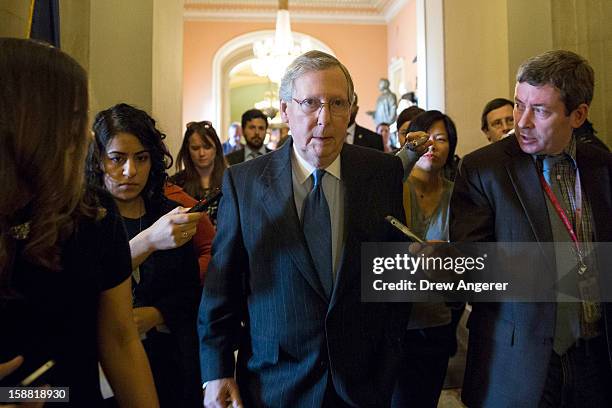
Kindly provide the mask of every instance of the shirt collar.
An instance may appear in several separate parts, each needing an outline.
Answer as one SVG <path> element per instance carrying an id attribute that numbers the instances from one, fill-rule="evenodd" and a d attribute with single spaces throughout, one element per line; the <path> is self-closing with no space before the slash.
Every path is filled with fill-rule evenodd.
<path id="1" fill-rule="evenodd" d="M 311 175 L 314 172 L 315 168 L 298 154 L 295 142 L 292 147 L 292 152 L 291 156 L 292 168 L 296 176 L 299 183 L 303 184 Z M 341 180 L 341 153 L 336 158 L 329 166 L 325 168 L 325 171 L 335 177 L 336 179 Z"/>
<path id="2" fill-rule="evenodd" d="M 249 157 L 249 154 L 253 152 L 259 152 L 261 156 L 262 155 L 266 153 L 265 149 L 265 145 L 263 143 L 262 145 L 259 149 L 255 150 L 250 148 L 249 146 L 245 144 L 244 148 L 245 150 L 245 158 Z"/>
<path id="3" fill-rule="evenodd" d="M 349 126 L 348 125 L 347 131 L 347 135 L 350 134 L 354 136 L 355 136 L 356 128 L 356 122 L 354 122 L 354 123 Z"/>
<path id="4" fill-rule="evenodd" d="M 559 155 L 563 155 L 568 158 L 571 159 L 570 161 L 574 167 L 575 168 L 577 168 L 576 153 L 576 140 L 575 136 L 572 135 L 569 143 Z M 547 156 L 545 155 L 532 155 L 532 156 L 537 162 L 537 158 Z"/>
<path id="5" fill-rule="evenodd" d="M 570 142 L 563 152 L 566 156 L 569 156 L 575 168 L 576 166 L 577 168 L 576 153 L 576 138 L 572 135 Z"/>

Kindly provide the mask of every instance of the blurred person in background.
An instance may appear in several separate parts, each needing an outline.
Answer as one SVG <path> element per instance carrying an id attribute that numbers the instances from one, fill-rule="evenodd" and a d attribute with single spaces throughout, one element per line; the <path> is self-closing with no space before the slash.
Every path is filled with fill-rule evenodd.
<path id="1" fill-rule="evenodd" d="M 398 140 L 401 147 L 405 145 L 406 141 L 406 137 L 408 133 L 408 129 L 412 120 L 417 116 L 426 111 L 416 106 L 411 106 L 402 111 L 398 116 L 396 122 L 396 126 L 398 134 Z"/>
<path id="2" fill-rule="evenodd" d="M 171 182 L 181 187 L 186 192 L 197 200 L 201 200 L 210 192 L 221 187 L 222 177 L 228 165 L 223 155 L 221 144 L 215 130 L 210 122 L 206 121 L 188 123 L 181 147 L 177 156 L 176 173 L 170 178 Z M 214 204 L 208 207 L 207 214 L 212 223 L 216 226 L 218 205 Z"/>
<path id="3" fill-rule="evenodd" d="M 384 149 L 385 152 L 391 152 L 393 149 L 391 142 L 390 126 L 389 123 L 383 122 L 382 122 L 377 125 L 376 129 L 376 133 L 378 133 L 382 137 Z"/>
<path id="4" fill-rule="evenodd" d="M 242 128 L 239 122 L 234 122 L 229 125 L 228 131 L 228 140 L 222 143 L 223 151 L 223 155 L 228 155 L 228 154 L 243 148 L 243 145 L 241 144 L 242 132 Z"/>
<path id="5" fill-rule="evenodd" d="M 270 151 L 264 144 L 268 127 L 268 118 L 260 109 L 250 109 L 243 113 L 241 118 L 241 122 L 243 133 L 246 143 L 243 149 L 239 150 L 227 155 L 226 159 L 229 165 L 233 165 L 254 159 Z"/>
<path id="6" fill-rule="evenodd" d="M 488 102 L 484 108 L 481 117 L 481 129 L 490 143 L 497 142 L 507 135 L 513 128 L 514 124 L 513 111 L 514 103 L 508 99 L 502 98 L 497 98 Z"/>

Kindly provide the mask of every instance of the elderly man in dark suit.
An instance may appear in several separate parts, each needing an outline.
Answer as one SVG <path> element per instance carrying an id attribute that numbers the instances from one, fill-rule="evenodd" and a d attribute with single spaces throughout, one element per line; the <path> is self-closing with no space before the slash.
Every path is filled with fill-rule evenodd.
<path id="1" fill-rule="evenodd" d="M 515 92 L 514 123 L 515 134 L 466 156 L 463 160 L 451 201 L 450 237 L 452 241 L 526 242 L 554 242 L 553 255 L 543 253 L 535 259 L 539 273 L 555 280 L 564 275 L 581 285 L 587 284 L 586 275 L 580 276 L 581 255 L 599 241 L 612 241 L 612 156 L 608 153 L 578 142 L 572 134 L 586 119 L 593 94 L 594 74 L 587 61 L 570 51 L 551 51 L 527 60 L 518 70 Z M 466 371 L 462 398 L 468 407 L 610 407 L 612 378 L 610 361 L 612 310 L 606 302 L 589 306 L 585 302 L 525 303 L 474 303 L 468 326 L 470 331 Z M 609 278 L 610 266 L 595 263 L 588 268 L 598 270 L 601 284 Z M 574 236 L 579 243 L 579 249 L 572 251 Z M 534 246 L 534 251 L 540 251 L 540 244 Z M 564 224 L 562 213 L 569 221 Z M 566 251 L 559 250 L 563 244 Z"/>
<path id="2" fill-rule="evenodd" d="M 402 167 L 399 158 L 345 144 L 344 139 L 353 99 L 353 84 L 347 69 L 334 57 L 318 51 L 311 51 L 297 58 L 288 68 L 280 88 L 282 118 L 290 126 L 292 137 L 280 149 L 251 161 L 231 167 L 225 173 L 217 234 L 213 246 L 213 255 L 201 301 L 199 323 L 202 374 L 205 384 L 205 406 L 244 401 L 245 406 L 298 407 L 346 406 L 379 407 L 389 406 L 397 358 L 407 321 L 409 305 L 360 302 L 361 242 L 401 240 L 383 218 L 388 214 L 403 219 L 402 198 Z M 234 365 L 234 350 L 238 347 L 238 361 Z"/>

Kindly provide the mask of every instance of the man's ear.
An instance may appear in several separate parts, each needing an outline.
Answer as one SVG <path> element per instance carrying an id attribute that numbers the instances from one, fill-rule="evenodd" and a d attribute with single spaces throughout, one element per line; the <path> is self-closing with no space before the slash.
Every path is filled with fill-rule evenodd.
<path id="1" fill-rule="evenodd" d="M 482 132 L 485 136 L 489 143 L 491 142 L 491 138 L 487 132 L 488 131 L 484 130 L 481 129 Z"/>
<path id="2" fill-rule="evenodd" d="M 571 126 L 575 129 L 580 127 L 588 117 L 589 106 L 585 103 L 581 103 L 575 110 L 570 113 L 570 122 Z"/>
<path id="3" fill-rule="evenodd" d="M 289 119 L 287 114 L 288 104 L 286 101 L 280 100 L 280 110 L 281 118 L 284 123 L 289 123 Z"/>

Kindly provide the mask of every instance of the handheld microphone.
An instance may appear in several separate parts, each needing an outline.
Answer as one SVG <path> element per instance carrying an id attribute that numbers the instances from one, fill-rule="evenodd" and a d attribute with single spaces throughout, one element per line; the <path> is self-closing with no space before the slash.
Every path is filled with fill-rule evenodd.
<path id="1" fill-rule="evenodd" d="M 413 232 L 405 225 L 396 218 L 388 214 L 385 218 L 389 223 L 405 235 L 414 241 L 420 243 L 424 243 L 425 241 Z"/>

